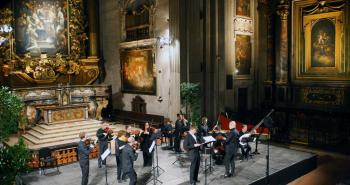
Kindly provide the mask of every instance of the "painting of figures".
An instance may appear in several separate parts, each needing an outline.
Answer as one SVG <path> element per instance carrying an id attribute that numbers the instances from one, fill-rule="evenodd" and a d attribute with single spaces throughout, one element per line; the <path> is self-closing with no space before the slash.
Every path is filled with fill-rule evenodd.
<path id="1" fill-rule="evenodd" d="M 153 64 L 153 56 L 152 49 L 136 49 L 134 50 L 122 50 L 121 53 L 122 77 L 122 87 L 124 92 L 136 93 L 149 94 L 156 94 L 156 79 L 154 75 Z"/>
<path id="2" fill-rule="evenodd" d="M 250 37 L 252 36 L 244 35 L 236 35 L 235 50 L 235 55 L 236 57 L 235 64 L 237 72 L 237 75 L 248 75 L 250 74 L 251 62 L 251 39 Z"/>
<path id="3" fill-rule="evenodd" d="M 311 63 L 311 67 L 335 67 L 335 25 L 331 20 L 327 19 L 321 19 L 316 22 L 312 28 L 311 35 L 311 41 L 312 45 L 311 54 L 312 58 Z"/>
<path id="4" fill-rule="evenodd" d="M 250 0 L 236 0 L 236 15 L 244 16 L 249 17 L 250 17 Z"/>
<path id="5" fill-rule="evenodd" d="M 56 53 L 60 53 L 64 55 L 68 54 L 68 5 L 67 0 L 15 0 L 15 29 L 16 51 L 17 54 L 24 54 L 29 52 L 30 54 L 35 56 L 41 53 L 46 53 L 49 55 L 55 55 Z"/>

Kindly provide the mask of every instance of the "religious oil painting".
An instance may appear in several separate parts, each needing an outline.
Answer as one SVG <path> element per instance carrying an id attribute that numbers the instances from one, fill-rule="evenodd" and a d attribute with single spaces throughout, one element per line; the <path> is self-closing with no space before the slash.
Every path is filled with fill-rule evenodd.
<path id="1" fill-rule="evenodd" d="M 236 72 L 237 75 L 250 75 L 251 61 L 251 36 L 247 35 L 241 35 L 237 34 L 236 36 L 235 47 L 235 66 L 237 71 Z"/>
<path id="2" fill-rule="evenodd" d="M 148 48 L 146 49 L 141 49 L 123 50 L 121 51 L 122 83 L 122 88 L 123 92 L 135 93 L 148 94 L 156 94 L 156 79 L 154 71 L 154 60 L 153 53 L 152 49 Z"/>
<path id="3" fill-rule="evenodd" d="M 41 53 L 46 53 L 49 55 L 54 55 L 57 53 L 68 55 L 69 44 L 68 37 L 68 5 L 67 0 L 15 0 L 15 28 L 16 50 L 16 54 L 22 54 L 29 53 L 35 57 Z"/>
<path id="4" fill-rule="evenodd" d="M 304 30 L 304 34 L 305 41 L 304 45 L 305 51 L 305 72 L 310 73 L 322 75 L 329 73 L 337 74 L 340 70 L 342 43 L 341 39 L 342 21 L 343 14 L 339 11 L 340 12 L 334 12 L 315 14 L 304 16 L 303 20 Z"/>
<path id="5" fill-rule="evenodd" d="M 311 67 L 335 67 L 335 25 L 333 21 L 329 19 L 321 19 L 316 22 L 312 28 L 311 39 L 312 46 L 311 53 Z"/>
<path id="6" fill-rule="evenodd" d="M 250 17 L 250 0 L 236 0 L 236 15 Z"/>

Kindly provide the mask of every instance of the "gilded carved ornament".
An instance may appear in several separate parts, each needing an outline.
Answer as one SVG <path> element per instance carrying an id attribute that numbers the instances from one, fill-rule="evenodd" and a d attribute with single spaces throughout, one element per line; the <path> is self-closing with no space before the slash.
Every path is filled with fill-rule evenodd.
<path id="1" fill-rule="evenodd" d="M 52 57 L 47 57 L 46 54 L 42 54 L 40 58 L 36 57 L 32 57 L 29 53 L 20 56 L 15 53 L 13 47 L 13 33 L 11 32 L 6 34 L 0 31 L 0 37 L 4 37 L 11 41 L 0 45 L 0 57 L 3 61 L 2 69 L 6 77 L 12 72 L 23 73 L 34 79 L 34 81 L 49 82 L 55 81 L 56 78 L 61 74 L 65 75 L 68 74 L 78 75 L 81 67 L 80 60 L 81 56 L 85 56 L 85 43 L 88 38 L 85 32 L 85 20 L 83 9 L 83 0 L 69 0 L 70 13 L 69 26 L 69 33 L 68 42 L 70 42 L 70 50 L 68 56 L 64 56 L 60 53 L 56 53 L 56 55 Z M 0 11 L 0 25 L 13 25 L 14 18 L 12 9 L 5 9 Z"/>

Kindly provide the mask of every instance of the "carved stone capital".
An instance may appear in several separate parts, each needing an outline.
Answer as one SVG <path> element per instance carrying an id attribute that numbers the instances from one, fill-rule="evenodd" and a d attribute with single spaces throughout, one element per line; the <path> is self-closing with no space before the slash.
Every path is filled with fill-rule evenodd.
<path id="1" fill-rule="evenodd" d="M 281 20 L 287 20 L 289 13 L 289 9 L 291 7 L 287 4 L 280 4 L 282 5 L 278 5 L 278 8 L 277 13 L 281 18 Z"/>

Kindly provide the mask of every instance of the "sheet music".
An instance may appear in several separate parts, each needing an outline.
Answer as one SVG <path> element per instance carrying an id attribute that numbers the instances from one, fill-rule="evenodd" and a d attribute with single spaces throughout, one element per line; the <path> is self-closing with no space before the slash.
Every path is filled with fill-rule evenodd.
<path id="1" fill-rule="evenodd" d="M 101 155 L 101 159 L 104 160 L 107 158 L 107 157 L 111 152 L 109 148 Z"/>
<path id="2" fill-rule="evenodd" d="M 202 138 L 205 140 L 205 143 L 215 142 L 217 140 L 211 136 L 206 136 Z"/>
<path id="3" fill-rule="evenodd" d="M 149 152 L 150 154 L 153 150 L 155 146 L 155 141 L 153 141 L 151 147 L 149 148 Z"/>

